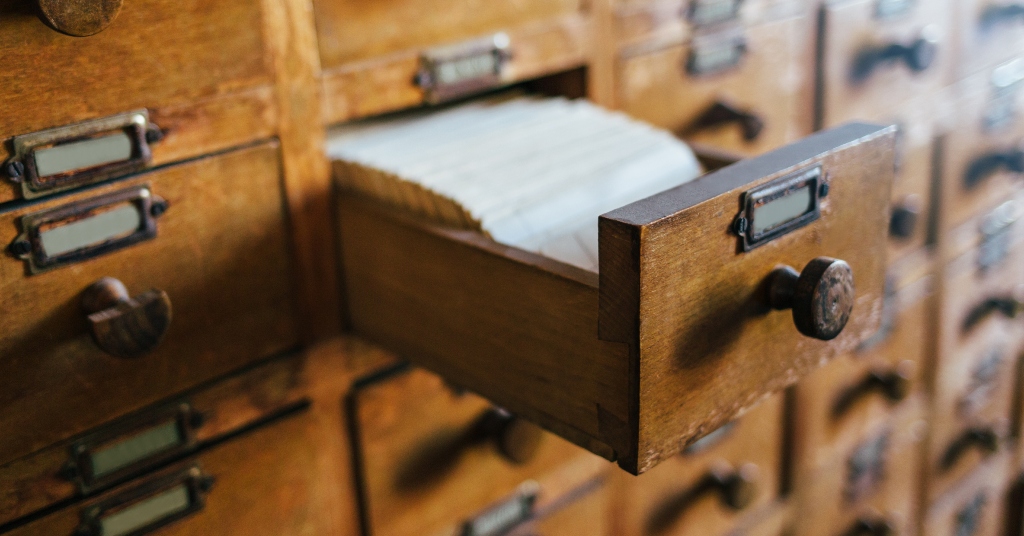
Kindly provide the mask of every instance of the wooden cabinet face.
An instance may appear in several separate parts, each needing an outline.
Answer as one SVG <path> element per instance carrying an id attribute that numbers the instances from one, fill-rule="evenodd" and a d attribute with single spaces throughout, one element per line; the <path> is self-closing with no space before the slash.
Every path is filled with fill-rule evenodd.
<path id="1" fill-rule="evenodd" d="M 687 450 L 639 477 L 620 475 L 624 503 L 619 534 L 642 536 L 704 534 L 713 535 L 726 534 L 743 518 L 771 505 L 778 495 L 781 483 L 783 436 L 783 397 L 776 395 L 737 420 L 710 434 Z"/>
<path id="2" fill-rule="evenodd" d="M 1019 161 L 1024 153 L 1021 145 L 1024 141 L 1024 58 L 974 75 L 954 85 L 953 123 L 942 145 L 943 150 L 940 225 L 941 230 L 950 230 L 976 216 L 997 206 L 1020 191 L 1024 162 Z"/>
<path id="3" fill-rule="evenodd" d="M 952 13 L 950 0 L 931 0 L 927 2 L 886 2 L 908 7 L 886 16 L 878 16 L 880 3 L 871 0 L 843 0 L 827 3 L 824 9 L 821 82 L 822 86 L 821 123 L 824 127 L 834 126 L 853 119 L 877 120 L 896 110 L 905 102 L 916 96 L 934 93 L 948 83 L 949 73 L 953 58 L 950 33 Z"/>
<path id="4" fill-rule="evenodd" d="M 121 486 L 92 499 L 80 502 L 13 530 L 10 536 L 92 534 L 146 534 L 204 536 L 231 534 L 324 534 L 336 529 L 328 512 L 337 508 L 330 493 L 337 484 L 325 481 L 317 462 L 318 429 L 311 414 L 303 412 L 263 426 L 169 467 Z M 347 526 L 356 520 L 347 520 Z"/>
<path id="5" fill-rule="evenodd" d="M 885 319 L 879 333 L 859 350 L 835 360 L 798 383 L 794 391 L 795 447 L 795 464 L 798 472 L 817 467 L 862 439 L 864 433 L 889 420 L 905 406 L 919 403 L 929 361 L 925 341 L 935 333 L 931 327 L 930 312 L 934 307 L 935 278 L 929 274 L 931 265 L 927 256 L 910 258 L 889 276 L 892 288 L 886 299 Z"/>
<path id="6" fill-rule="evenodd" d="M 492 506 L 515 500 L 520 495 L 532 506 L 524 507 L 523 515 L 593 477 L 608 463 L 560 439 L 521 421 L 510 424 L 484 399 L 448 386 L 441 378 L 422 370 L 403 371 L 379 382 L 359 387 L 350 398 L 361 467 L 365 515 L 368 531 L 376 536 L 442 534 L 457 533 L 462 526 Z M 523 485 L 530 489 L 517 492 Z"/>
<path id="7" fill-rule="evenodd" d="M 7 325 L 0 335 L 0 427 L 9 432 L 0 446 L 0 459 L 3 463 L 261 359 L 296 347 L 298 340 L 292 292 L 291 254 L 280 179 L 277 145 L 263 144 L 154 171 L 85 191 L 7 210 L 1 214 L 0 244 L 21 243 L 23 226 L 29 226 L 29 261 L 7 255 L 0 259 L 0 314 Z M 83 309 L 83 291 L 106 276 L 122 282 L 129 298 L 90 316 Z M 37 253 L 56 262 L 41 272 L 27 276 L 29 263 L 38 261 Z M 133 357 L 114 357 L 125 348 L 149 350 Z"/>
<path id="8" fill-rule="evenodd" d="M 995 536 L 1004 534 L 1005 522 L 1004 491 L 1006 487 L 1006 457 L 998 457 L 981 466 L 968 477 L 962 481 L 946 495 L 932 503 L 924 519 L 922 533 L 931 536 Z"/>
<path id="9" fill-rule="evenodd" d="M 801 31 L 804 17 L 791 17 L 776 21 L 692 36 L 683 44 L 659 48 L 648 45 L 635 46 L 621 53 L 617 65 L 618 105 L 624 112 L 672 131 L 689 141 L 750 155 L 777 148 L 804 135 L 800 120 L 802 89 L 801 81 L 809 74 L 802 63 Z M 694 58 L 729 53 L 728 47 L 739 47 L 742 42 L 743 50 L 737 53 L 735 66 L 723 67 L 721 71 L 703 74 L 695 73 Z"/>
<path id="10" fill-rule="evenodd" d="M 0 109 L 0 140 L 7 141 L 10 137 L 140 109 L 149 109 L 151 121 L 163 130 L 164 138 L 153 146 L 153 163 L 157 165 L 224 149 L 268 137 L 276 131 L 272 62 L 264 37 L 264 16 L 260 0 L 209 3 L 201 0 L 148 0 L 126 3 L 111 24 L 103 32 L 87 37 L 67 37 L 43 25 L 27 2 L 5 0 L 0 3 L 0 56 L 5 57 L 4 96 Z M 0 202 L 16 198 L 15 185 L 7 182 L 0 190 Z M 6 160 L 8 144 L 4 143 L 0 160 Z"/>
<path id="11" fill-rule="evenodd" d="M 843 536 L 856 533 L 857 527 L 864 527 L 864 533 L 869 533 L 869 527 L 888 528 L 887 534 L 909 536 L 914 534 L 919 506 L 917 496 L 920 479 L 920 460 L 927 429 L 922 400 L 914 400 L 889 419 L 864 432 L 856 443 L 834 450 L 832 459 L 823 462 L 813 470 L 803 474 L 795 495 L 796 534 L 811 536 Z"/>
<path id="12" fill-rule="evenodd" d="M 1024 49 L 1024 27 L 1021 23 L 1020 4 L 1012 0 L 961 0 L 956 3 L 956 25 L 954 29 L 958 46 L 955 72 L 957 79 L 963 78 L 975 73 L 988 70 L 1009 59 Z"/>

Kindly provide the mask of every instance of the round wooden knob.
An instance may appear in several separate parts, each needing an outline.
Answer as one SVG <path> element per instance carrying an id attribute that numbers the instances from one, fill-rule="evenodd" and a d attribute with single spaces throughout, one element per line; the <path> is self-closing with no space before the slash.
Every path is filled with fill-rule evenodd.
<path id="1" fill-rule="evenodd" d="M 853 271 L 845 261 L 824 257 L 813 259 L 800 274 L 788 266 L 773 270 L 769 284 L 769 300 L 772 307 L 779 310 L 792 309 L 794 321 L 798 330 L 806 336 L 826 341 L 836 338 L 845 327 L 852 312 L 855 299 Z"/>
<path id="2" fill-rule="evenodd" d="M 124 0 L 37 0 L 38 13 L 41 20 L 49 27 L 63 34 L 78 37 L 90 36 L 99 33 L 109 26 L 117 16 L 121 9 Z"/>
<path id="3" fill-rule="evenodd" d="M 489 411 L 484 419 L 485 427 L 498 450 L 507 460 L 515 464 L 523 464 L 528 462 L 536 455 L 543 438 L 543 431 L 537 426 L 514 415 L 502 409 L 496 408 Z"/>
<path id="4" fill-rule="evenodd" d="M 171 300 L 164 291 L 153 289 L 131 298 L 124 284 L 117 279 L 105 277 L 92 284 L 82 295 L 82 306 L 86 313 L 93 339 L 100 349 L 115 357 L 130 358 L 142 355 L 154 349 L 161 342 L 169 327 L 172 316 Z"/>

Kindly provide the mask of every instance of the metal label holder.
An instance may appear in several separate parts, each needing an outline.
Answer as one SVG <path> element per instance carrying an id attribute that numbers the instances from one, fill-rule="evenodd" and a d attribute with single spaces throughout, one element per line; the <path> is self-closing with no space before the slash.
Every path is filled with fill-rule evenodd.
<path id="1" fill-rule="evenodd" d="M 742 210 L 734 222 L 734 232 L 739 235 L 741 251 L 747 252 L 818 220 L 821 213 L 821 198 L 827 195 L 828 186 L 824 179 L 821 165 L 799 171 L 775 180 L 744 193 L 741 202 Z M 755 232 L 757 209 L 771 202 L 782 199 L 805 188 L 809 190 L 809 209 L 783 223 L 760 232 Z"/>

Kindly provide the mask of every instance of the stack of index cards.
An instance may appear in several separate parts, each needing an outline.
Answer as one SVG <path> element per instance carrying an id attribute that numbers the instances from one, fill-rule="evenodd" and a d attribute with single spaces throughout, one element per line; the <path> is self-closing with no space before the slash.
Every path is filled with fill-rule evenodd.
<path id="1" fill-rule="evenodd" d="M 702 171 L 690 147 L 664 131 L 585 101 L 507 94 L 437 110 L 421 111 L 344 126 L 330 131 L 327 148 L 342 188 L 352 190 L 445 225 L 481 231 L 497 241 L 593 271 L 598 271 L 598 215 L 697 178 Z"/>

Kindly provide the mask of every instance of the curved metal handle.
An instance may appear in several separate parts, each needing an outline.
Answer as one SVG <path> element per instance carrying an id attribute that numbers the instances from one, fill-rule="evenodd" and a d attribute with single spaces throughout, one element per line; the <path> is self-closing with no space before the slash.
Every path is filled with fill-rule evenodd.
<path id="1" fill-rule="evenodd" d="M 682 514 L 699 499 L 709 494 L 716 494 L 723 506 L 735 511 L 742 511 L 755 502 L 759 492 L 758 482 L 760 470 L 754 463 L 745 463 L 737 469 L 724 465 L 714 468 L 693 487 L 671 498 L 656 509 L 647 522 L 646 533 L 652 535 L 661 534 L 667 531 Z"/>
<path id="2" fill-rule="evenodd" d="M 973 428 L 966 431 L 950 444 L 943 456 L 941 464 L 943 470 L 947 470 L 953 467 L 963 455 L 973 448 L 976 448 L 987 454 L 995 453 L 999 449 L 1000 443 L 1000 438 L 997 432 L 991 428 Z"/>
<path id="3" fill-rule="evenodd" d="M 765 126 L 765 121 L 752 111 L 743 109 L 733 104 L 724 101 L 718 100 L 697 117 L 683 132 L 684 135 L 692 134 L 716 127 L 731 124 L 739 125 L 744 140 L 754 142 L 761 134 Z"/>
<path id="4" fill-rule="evenodd" d="M 1018 148 L 1005 151 L 991 153 L 978 157 L 970 163 L 964 174 L 963 181 L 964 187 L 969 190 L 974 188 L 990 176 L 1002 169 L 1015 173 L 1024 173 L 1024 150 Z"/>
<path id="5" fill-rule="evenodd" d="M 896 536 L 896 529 L 890 521 L 886 519 L 873 519 L 859 518 L 854 523 L 846 532 L 842 533 L 845 536 Z"/>
<path id="6" fill-rule="evenodd" d="M 922 203 L 920 197 L 915 194 L 907 196 L 899 203 L 893 206 L 892 211 L 891 210 L 889 233 L 891 237 L 904 240 L 913 237 L 915 231 L 918 225 L 922 211 Z"/>
<path id="7" fill-rule="evenodd" d="M 827 341 L 836 338 L 846 326 L 853 309 L 855 293 L 852 269 L 845 261 L 824 257 L 818 257 L 810 262 L 800 274 L 787 265 L 776 269 L 769 275 L 769 302 L 771 307 L 778 310 L 792 309 L 794 322 L 801 333 L 809 337 Z"/>
<path id="8" fill-rule="evenodd" d="M 999 296 L 986 299 L 972 309 L 964 320 L 963 331 L 967 332 L 986 318 L 993 314 L 997 313 L 1011 319 L 1015 318 L 1024 311 L 1024 304 L 1021 300 L 1014 296 Z"/>
<path id="9" fill-rule="evenodd" d="M 479 431 L 494 442 L 495 446 L 505 459 L 515 464 L 525 464 L 534 458 L 544 438 L 543 430 L 537 426 L 514 415 L 500 408 L 493 408 L 483 415 L 479 423 Z"/>
<path id="10" fill-rule="evenodd" d="M 844 391 L 836 400 L 832 409 L 832 419 L 837 420 L 841 418 L 851 409 L 858 400 L 873 393 L 881 394 L 889 404 L 899 403 L 909 395 L 912 384 L 909 374 L 901 370 L 897 369 L 885 373 L 871 372 L 858 383 Z"/>
<path id="11" fill-rule="evenodd" d="M 124 284 L 115 278 L 104 277 L 87 288 L 82 296 L 82 306 L 86 313 L 93 339 L 99 348 L 112 356 L 127 358 L 138 357 L 152 350 L 161 342 L 169 327 L 172 316 L 171 300 L 164 291 L 153 289 L 131 298 Z"/>
<path id="12" fill-rule="evenodd" d="M 985 9 L 980 18 L 980 24 L 983 31 L 989 31 L 995 26 L 1000 23 L 1009 22 L 1015 19 L 1024 20 L 1024 4 L 1020 3 L 1015 4 L 997 5 L 990 5 Z"/>
<path id="13" fill-rule="evenodd" d="M 114 20 L 122 8 L 123 0 L 36 0 L 39 18 L 48 26 L 54 30 L 63 34 L 76 37 L 84 37 L 94 35 L 106 29 Z"/>
<path id="14" fill-rule="evenodd" d="M 930 27 L 922 31 L 921 36 L 908 44 L 894 43 L 868 48 L 861 51 L 854 60 L 852 72 L 852 80 L 859 83 L 867 80 L 880 65 L 895 62 L 902 62 L 913 72 L 922 72 L 930 68 L 938 54 L 938 43 L 937 32 Z"/>

